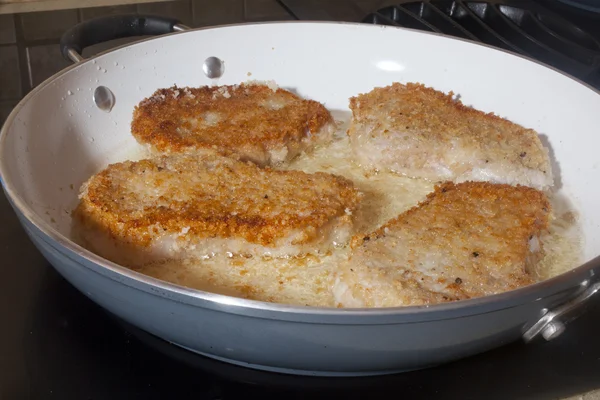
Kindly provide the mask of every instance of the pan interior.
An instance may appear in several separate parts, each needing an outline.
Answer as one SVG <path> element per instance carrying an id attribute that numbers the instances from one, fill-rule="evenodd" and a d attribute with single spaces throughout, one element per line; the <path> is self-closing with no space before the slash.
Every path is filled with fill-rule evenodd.
<path id="1" fill-rule="evenodd" d="M 11 115 L 3 129 L 0 141 L 0 172 L 8 192 L 40 228 L 67 238 L 71 235 L 71 211 L 76 203 L 79 188 L 84 181 L 110 163 L 145 157 L 146 151 L 129 134 L 133 107 L 160 87 L 197 86 L 215 84 L 236 84 L 250 79 L 274 81 L 280 86 L 323 103 L 342 121 L 349 117 L 348 97 L 394 82 L 420 82 L 442 91 L 458 93 L 464 104 L 494 113 L 537 131 L 551 151 L 559 205 L 577 210 L 583 237 L 582 263 L 596 258 L 600 245 L 600 192 L 594 186 L 599 164 L 597 158 L 600 97 L 596 92 L 560 73 L 511 54 L 462 41 L 409 30 L 366 25 L 322 23 L 268 23 L 205 29 L 160 37 L 118 49 L 82 63 L 46 81 L 23 100 Z M 92 99 L 97 86 L 109 87 L 117 101 L 110 112 L 99 109 Z M 225 74 L 218 80 L 208 79 L 201 69 L 207 57 L 217 57 L 225 62 Z"/>

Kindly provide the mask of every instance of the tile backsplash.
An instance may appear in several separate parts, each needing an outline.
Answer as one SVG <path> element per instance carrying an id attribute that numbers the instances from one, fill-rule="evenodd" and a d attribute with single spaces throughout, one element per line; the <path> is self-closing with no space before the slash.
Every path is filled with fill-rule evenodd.
<path id="1" fill-rule="evenodd" d="M 0 15 L 0 44 L 8 44 L 15 43 L 16 39 L 14 23 L 14 19 L 13 15 Z"/>
<path id="2" fill-rule="evenodd" d="M 21 30 L 23 34 L 23 39 L 27 42 L 32 42 L 38 40 L 48 40 L 59 39 L 64 31 L 68 28 L 78 23 L 78 10 L 61 10 L 59 11 L 53 11 L 29 13 L 20 14 L 17 18 L 17 23 L 20 23 Z"/>
<path id="3" fill-rule="evenodd" d="M 41 45 L 28 47 L 26 50 L 29 76 L 28 77 L 28 87 L 34 87 L 36 86 L 54 73 L 70 65 L 70 63 L 62 57 L 59 46 L 56 44 L 48 44 L 46 45 Z"/>
<path id="4" fill-rule="evenodd" d="M 14 79 L 20 75 L 19 65 L 18 50 L 16 45 L 0 46 L 0 100 L 12 100 L 19 99 L 23 93 L 20 79 Z"/>
<path id="5" fill-rule="evenodd" d="M 243 0 L 220 0 L 218 4 L 210 0 L 192 0 L 191 3 L 193 11 L 193 26 L 203 26 L 233 23 L 244 21 L 244 4 Z M 276 3 L 274 0 L 271 2 Z"/>
<path id="6" fill-rule="evenodd" d="M 131 4 L 119 6 L 76 9 L 67 10 L 0 15 L 0 125 L 4 121 L 10 111 L 23 96 L 40 83 L 70 64 L 60 55 L 59 44 L 60 37 L 65 31 L 79 22 L 103 15 L 130 13 L 150 14 L 174 17 L 186 25 L 194 27 L 244 22 L 249 21 L 286 20 L 294 18 L 275 0 L 221 0 L 217 2 L 213 0 L 173 0 L 154 3 Z M 85 57 L 93 54 L 127 42 L 127 38 L 121 40 L 94 46 L 83 52 Z"/>

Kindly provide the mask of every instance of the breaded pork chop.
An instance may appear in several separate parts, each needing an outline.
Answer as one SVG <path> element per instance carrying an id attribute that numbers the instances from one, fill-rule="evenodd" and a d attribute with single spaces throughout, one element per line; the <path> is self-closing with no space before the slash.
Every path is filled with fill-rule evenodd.
<path id="1" fill-rule="evenodd" d="M 335 130 L 333 118 L 324 106 L 316 101 L 303 99 L 293 93 L 270 84 L 246 83 L 240 85 L 191 88 L 174 87 L 157 90 L 151 97 L 144 100 L 135 108 L 132 124 L 132 133 L 137 140 L 160 152 L 177 152 L 190 149 L 207 148 L 234 151 L 245 159 L 260 165 L 276 165 L 288 162 L 301 152 L 317 144 L 329 141 Z"/>
<path id="2" fill-rule="evenodd" d="M 74 213 L 78 234 L 86 244 L 103 257 L 127 266 L 136 266 L 152 261 L 190 257 L 207 257 L 217 254 L 282 257 L 329 251 L 337 244 L 344 245 L 351 236 L 352 221 L 351 214 L 358 204 L 360 195 L 351 182 L 343 178 L 325 173 L 308 174 L 298 171 L 276 171 L 226 157 L 209 150 L 200 150 L 193 153 L 181 153 L 133 162 L 129 161 L 110 165 L 104 170 L 90 178 L 82 187 L 79 203 Z"/>
<path id="3" fill-rule="evenodd" d="M 420 204 L 385 224 L 373 233 L 352 239 L 353 248 L 348 263 L 342 266 L 333 289 L 336 302 L 342 307 L 387 307 L 430 304 L 494 294 L 514 289 L 535 282 L 530 268 L 542 258 L 540 235 L 547 227 L 550 204 L 544 193 L 532 188 L 482 182 L 466 182 L 461 184 L 445 183 L 439 186 Z"/>
<path id="4" fill-rule="evenodd" d="M 553 178 L 548 151 L 542 144 L 536 132 L 496 116 L 465 106 L 458 100 L 454 99 L 452 92 L 448 95 L 422 85 L 413 83 L 403 84 L 395 83 L 390 86 L 374 89 L 368 93 L 359 95 L 350 99 L 350 106 L 353 116 L 348 133 L 355 156 L 363 167 L 372 170 L 390 170 L 409 177 L 424 178 L 435 182 L 448 181 L 460 182 L 469 181 L 488 181 L 494 183 L 518 184 L 543 190 L 553 186 Z"/>

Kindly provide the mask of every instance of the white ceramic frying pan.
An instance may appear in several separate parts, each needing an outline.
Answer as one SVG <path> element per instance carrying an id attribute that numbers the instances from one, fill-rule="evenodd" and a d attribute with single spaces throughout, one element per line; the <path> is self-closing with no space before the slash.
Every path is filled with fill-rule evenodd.
<path id="1" fill-rule="evenodd" d="M 52 265 L 71 283 L 99 305 L 141 329 L 196 352 L 227 361 L 263 369 L 302 374 L 339 375 L 379 374 L 427 367 L 481 352 L 522 337 L 529 341 L 541 335 L 548 340 L 560 334 L 574 311 L 600 288 L 596 274 L 600 265 L 600 191 L 597 187 L 599 159 L 600 96 L 595 90 L 557 71 L 525 58 L 470 42 L 406 29 L 356 24 L 296 22 L 252 24 L 189 30 L 166 18 L 119 16 L 98 19 L 78 25 L 63 38 L 63 53 L 78 62 L 42 83 L 22 100 L 7 119 L 0 136 L 0 174 L 4 190 L 29 237 Z M 271 80 L 304 96 L 322 102 L 331 110 L 348 110 L 348 97 L 391 83 L 417 81 L 446 92 L 460 93 L 463 103 L 507 118 L 543 134 L 551 148 L 559 186 L 579 211 L 585 240 L 582 265 L 555 278 L 503 294 L 433 306 L 378 309 L 345 309 L 301 307 L 259 302 L 194 290 L 144 276 L 108 261 L 75 244 L 70 238 L 70 212 L 76 203 L 77 189 L 88 177 L 110 163 L 129 158 L 139 147 L 129 130 L 133 107 L 160 87 L 239 83 L 247 80 L 249 71 L 256 80 Z M 79 56 L 83 47 L 111 38 L 180 31 L 128 45 L 85 60 Z M 210 56 L 225 62 L 223 71 L 218 62 L 203 69 Z"/>

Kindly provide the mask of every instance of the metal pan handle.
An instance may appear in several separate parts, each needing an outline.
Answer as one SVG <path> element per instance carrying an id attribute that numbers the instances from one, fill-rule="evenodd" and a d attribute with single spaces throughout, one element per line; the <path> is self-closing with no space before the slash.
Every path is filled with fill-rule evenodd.
<path id="1" fill-rule="evenodd" d="M 84 48 L 104 42 L 116 39 L 128 37 L 150 35 L 159 35 L 177 31 L 181 31 L 189 29 L 187 26 L 180 24 L 178 20 L 171 18 L 157 16 L 153 16 L 129 14 L 98 17 L 78 24 L 73 27 L 63 34 L 60 41 L 61 52 L 66 59 L 73 62 L 79 62 L 84 59 L 81 55 Z"/>
<path id="2" fill-rule="evenodd" d="M 547 341 L 553 340 L 562 334 L 565 330 L 567 324 L 581 315 L 586 305 L 593 296 L 600 291 L 600 281 L 597 275 L 592 277 L 582 282 L 580 294 L 571 300 L 551 310 L 545 309 L 541 318 L 524 332 L 523 336 L 523 340 L 527 343 L 541 336 Z"/>

